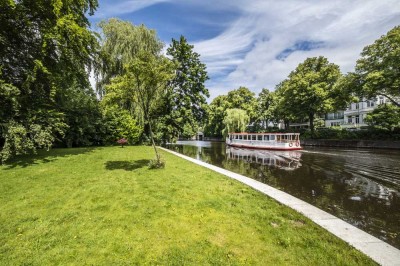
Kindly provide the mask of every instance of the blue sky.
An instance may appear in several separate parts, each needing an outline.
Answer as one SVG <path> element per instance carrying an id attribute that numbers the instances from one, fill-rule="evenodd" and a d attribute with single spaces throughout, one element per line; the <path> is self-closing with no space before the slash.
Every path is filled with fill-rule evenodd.
<path id="1" fill-rule="evenodd" d="M 98 21 L 113 17 L 128 20 L 135 24 L 144 24 L 149 28 L 156 30 L 160 38 L 168 47 L 172 39 L 184 35 L 201 56 L 201 60 L 206 64 L 210 79 L 206 84 L 210 92 L 210 100 L 219 95 L 242 86 L 246 86 L 257 94 L 264 88 L 274 90 L 275 85 L 285 79 L 291 71 L 308 57 L 323 55 L 330 61 L 339 65 L 343 73 L 353 70 L 362 48 L 375 40 L 395 26 L 400 24 L 400 5 L 398 0 L 289 0 L 274 1 L 264 0 L 216 0 L 212 1 L 192 0 L 99 0 L 100 7 L 91 19 L 93 29 Z"/>

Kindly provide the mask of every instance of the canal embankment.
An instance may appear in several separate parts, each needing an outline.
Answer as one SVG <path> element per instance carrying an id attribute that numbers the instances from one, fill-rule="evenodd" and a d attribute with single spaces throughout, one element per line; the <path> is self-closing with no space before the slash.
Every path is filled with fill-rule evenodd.
<path id="1" fill-rule="evenodd" d="M 380 149 L 400 149 L 400 141 L 395 141 L 373 140 L 345 140 L 325 139 L 309 139 L 305 140 L 301 140 L 301 146 L 328 147 L 336 147 L 355 148 L 359 148 Z"/>

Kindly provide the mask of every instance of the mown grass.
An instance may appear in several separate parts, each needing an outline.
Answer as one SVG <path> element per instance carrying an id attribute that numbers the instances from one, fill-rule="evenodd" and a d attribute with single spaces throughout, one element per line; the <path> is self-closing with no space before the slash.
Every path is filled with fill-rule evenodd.
<path id="1" fill-rule="evenodd" d="M 257 192 L 235 181 L 164 152 L 162 156 L 166 161 L 166 169 L 149 170 L 147 164 L 154 156 L 151 147 L 57 149 L 29 157 L 21 157 L 7 165 L 0 166 L 0 265 L 43 265 L 54 264 L 132 265 L 136 264 L 189 265 L 278 265 L 367 265 L 375 263 L 342 241 L 318 227 L 301 215 Z"/>

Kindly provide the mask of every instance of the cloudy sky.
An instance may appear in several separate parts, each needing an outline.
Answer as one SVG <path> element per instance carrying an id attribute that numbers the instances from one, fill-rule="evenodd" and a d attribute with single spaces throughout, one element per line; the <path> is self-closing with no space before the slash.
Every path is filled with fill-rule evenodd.
<path id="1" fill-rule="evenodd" d="M 215 0 L 211 1 L 197 0 L 99 0 L 100 7 L 91 19 L 92 27 L 100 20 L 115 17 L 137 24 L 144 24 L 148 27 L 156 30 L 160 38 L 168 46 L 173 38 L 177 39 L 183 34 L 201 56 L 201 60 L 206 64 L 210 79 L 206 84 L 210 91 L 210 100 L 219 95 L 242 86 L 247 87 L 257 94 L 264 88 L 274 90 L 275 85 L 282 81 L 296 66 L 307 58 L 321 55 L 327 57 L 329 61 L 339 65 L 343 73 L 353 70 L 362 48 L 388 32 L 393 27 L 400 24 L 400 0 L 282 0 L 278 1 L 266 0 Z"/>

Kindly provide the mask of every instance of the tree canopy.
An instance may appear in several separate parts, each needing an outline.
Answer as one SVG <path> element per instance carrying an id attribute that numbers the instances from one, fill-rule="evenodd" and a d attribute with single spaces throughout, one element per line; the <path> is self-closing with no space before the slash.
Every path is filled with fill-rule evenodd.
<path id="1" fill-rule="evenodd" d="M 98 4 L 96 0 L 65 1 L 50 0 L 52 1 L 37 0 L 39 1 L 0 1 L 0 69 L 0 97 L 7 96 L 1 100 L 10 107 L 0 119 L 1 129 L 0 134 L 1 162 L 13 155 L 30 152 L 42 147 L 49 148 L 71 128 L 67 123 L 66 117 L 70 111 L 71 103 L 77 95 L 72 94 L 68 99 L 63 98 L 67 89 L 73 86 L 85 94 L 89 88 L 88 71 L 92 67 L 98 45 L 95 35 L 89 28 L 89 24 L 86 14 L 92 15 Z"/>
<path id="2" fill-rule="evenodd" d="M 205 82 L 209 79 L 207 75 L 206 66 L 200 60 L 200 55 L 193 51 L 194 46 L 187 43 L 187 41 L 184 36 L 181 36 L 179 40 L 172 39 L 172 42 L 170 46 L 167 50 L 167 55 L 171 56 L 173 61 L 177 64 L 176 74 L 174 79 L 172 81 L 172 90 L 170 94 L 168 103 L 172 105 L 170 110 L 176 112 L 172 118 L 175 119 L 179 118 L 181 129 L 186 124 L 190 124 L 203 122 L 205 115 L 205 111 L 204 107 L 207 103 L 206 98 L 210 96 L 208 90 L 205 86 Z"/>
<path id="3" fill-rule="evenodd" d="M 358 94 L 368 99 L 378 96 L 383 96 L 390 100 L 395 105 L 400 106 L 399 98 L 400 94 L 400 26 L 396 26 L 385 35 L 376 40 L 373 44 L 366 46 L 361 53 L 361 57 L 357 62 L 354 75 L 356 81 L 353 85 L 353 89 Z"/>
<path id="4" fill-rule="evenodd" d="M 287 80 L 282 83 L 281 87 L 285 109 L 295 116 L 307 116 L 309 120 L 312 133 L 314 129 L 314 119 L 317 114 L 323 114 L 334 110 L 336 97 L 334 88 L 335 82 L 341 77 L 339 66 L 329 62 L 325 57 L 319 57 L 307 58 L 303 63 L 299 64 L 295 70 L 291 72 Z"/>

